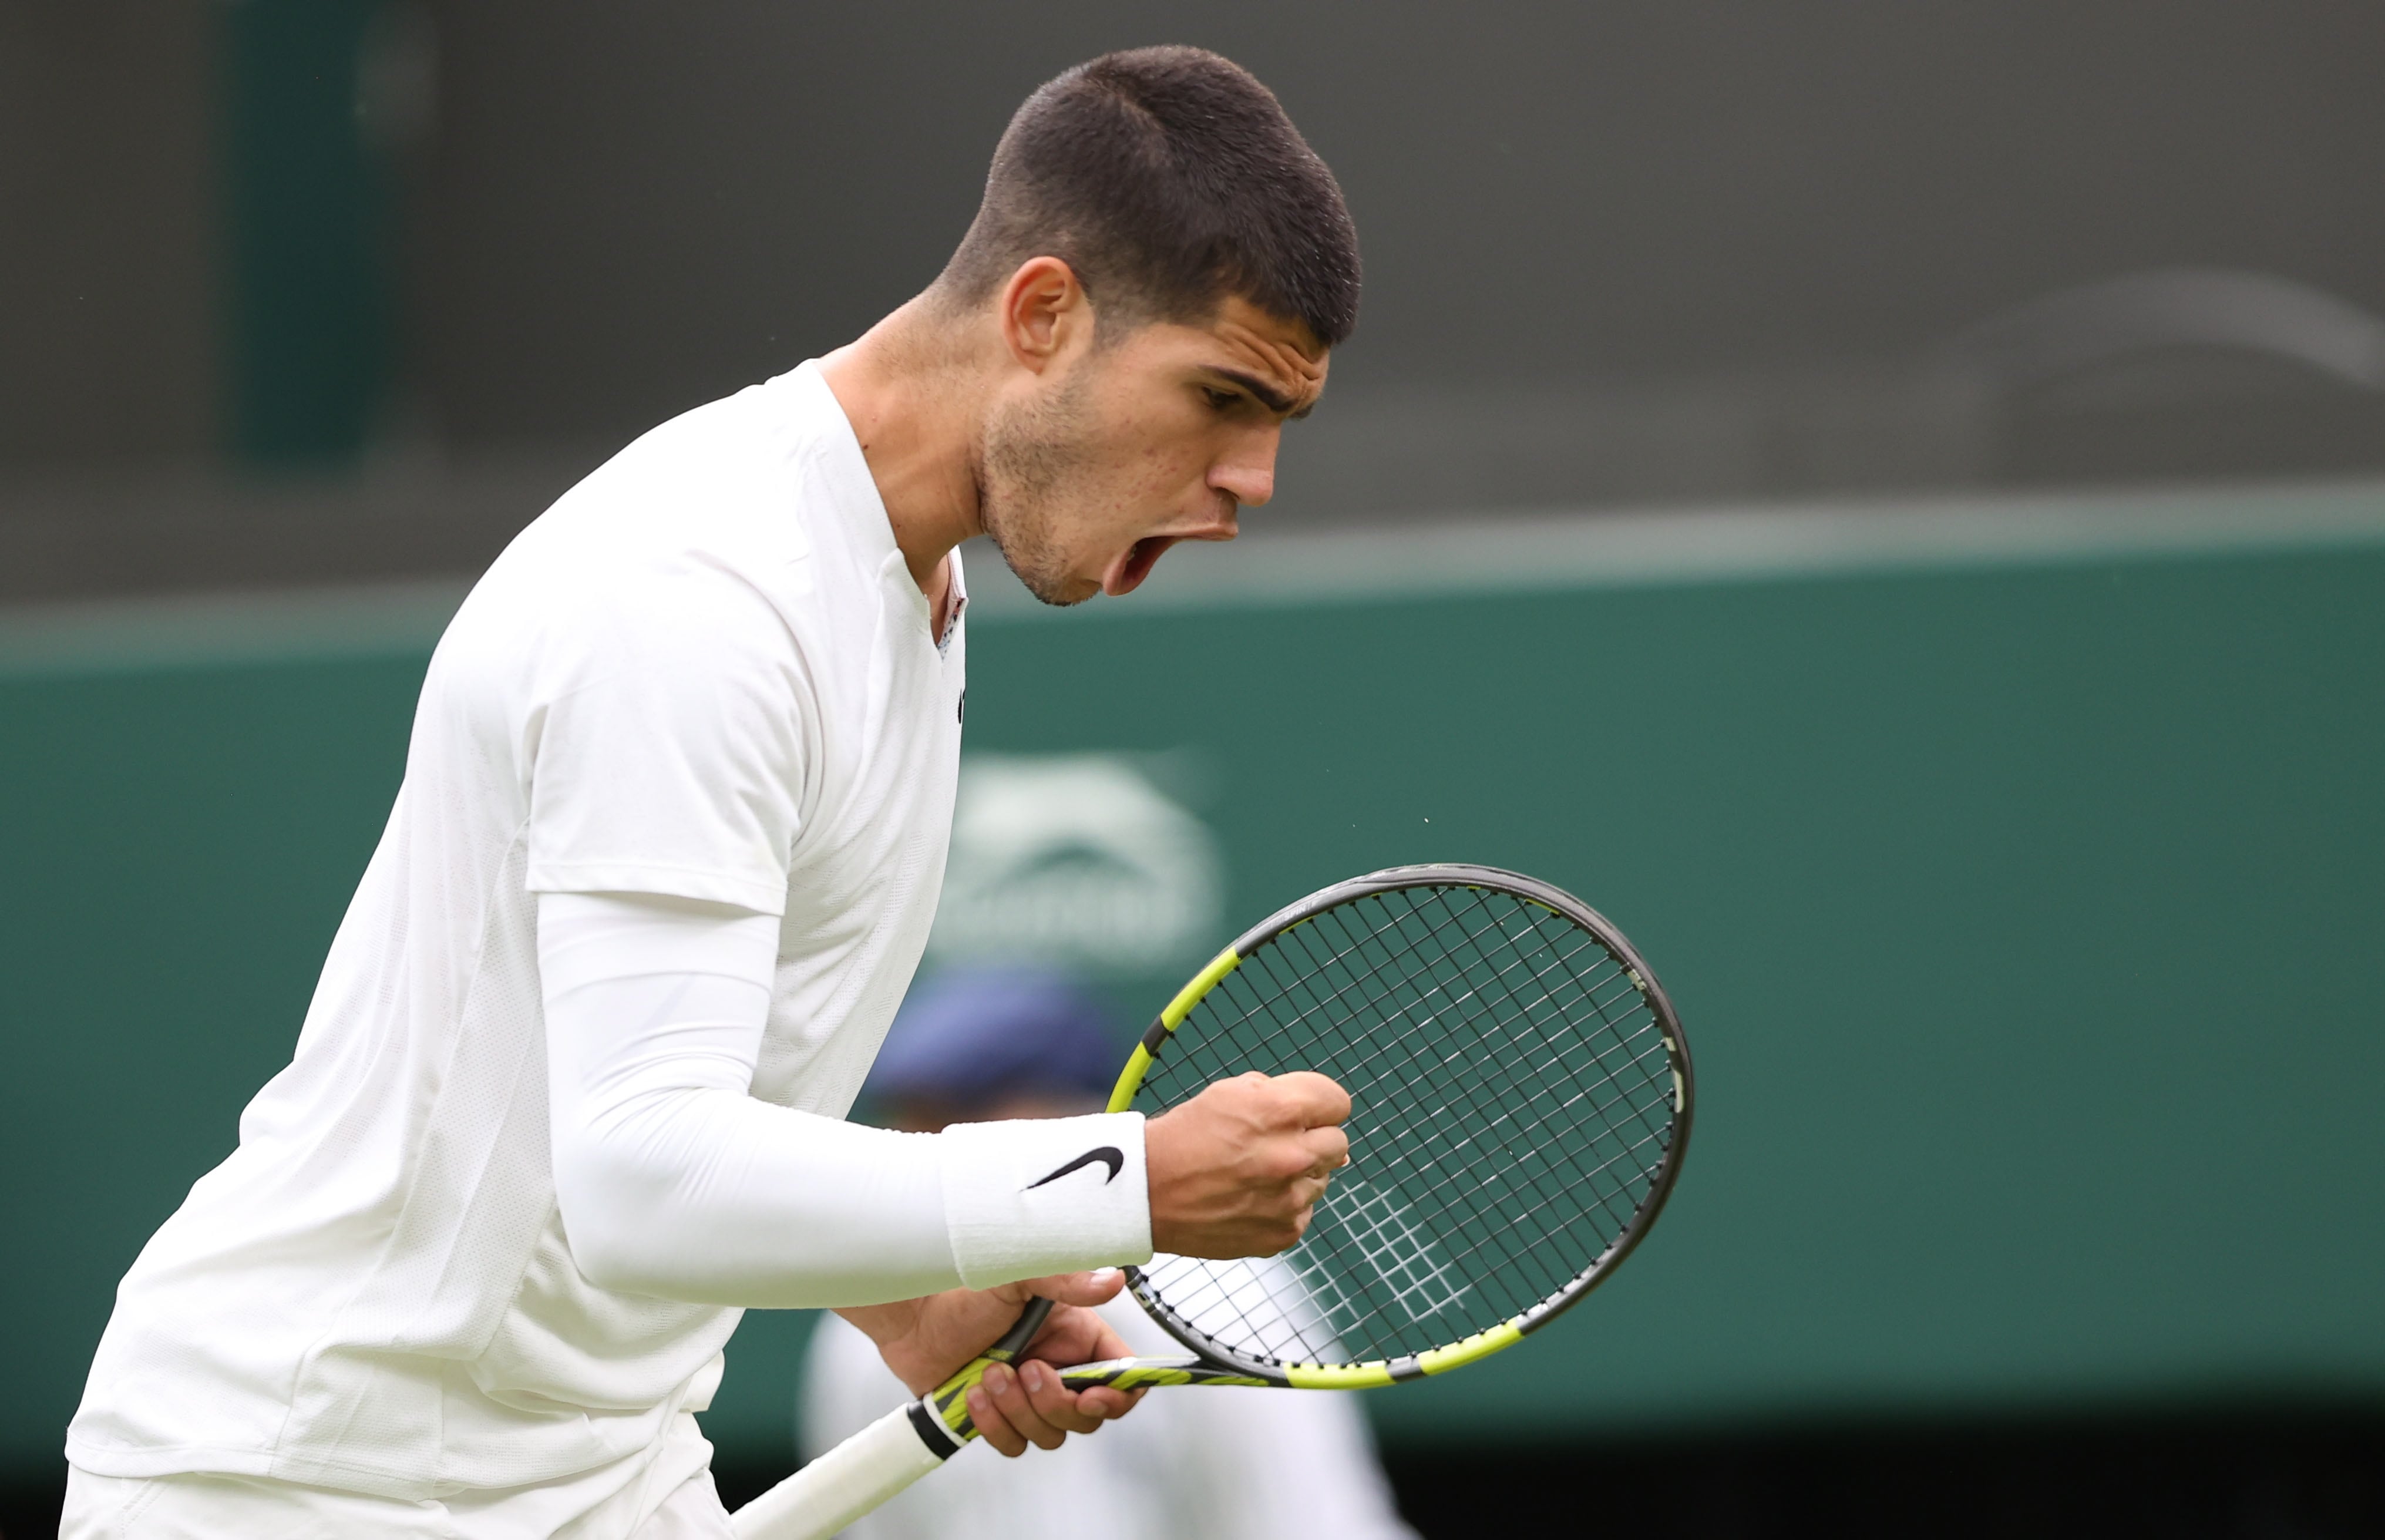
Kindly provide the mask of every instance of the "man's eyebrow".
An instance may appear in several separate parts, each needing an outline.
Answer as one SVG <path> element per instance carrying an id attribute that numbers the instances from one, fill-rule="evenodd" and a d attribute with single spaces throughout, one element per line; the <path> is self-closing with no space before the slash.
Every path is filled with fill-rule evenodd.
<path id="1" fill-rule="evenodd" d="M 1211 367 L 1210 372 L 1241 387 L 1269 409 L 1295 420 L 1306 417 L 1313 408 L 1314 401 L 1294 410 L 1294 402 L 1260 377 L 1231 369 Z"/>

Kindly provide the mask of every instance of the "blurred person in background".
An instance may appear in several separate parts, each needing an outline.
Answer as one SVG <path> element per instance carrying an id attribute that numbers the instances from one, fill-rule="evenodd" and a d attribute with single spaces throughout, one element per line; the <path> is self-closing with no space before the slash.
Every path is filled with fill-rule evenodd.
<path id="1" fill-rule="evenodd" d="M 851 1540 L 1041 1540 L 1064 1525 L 1093 1524 L 1112 1540 L 1416 1540 L 1395 1512 L 1362 1414 L 1349 1394 L 1217 1387 L 1160 1392 L 1098 1440 L 1070 1442 L 1049 1456 L 1012 1467 L 973 1443 L 939 1471 L 844 1532 Z M 1102 1109 L 1125 1056 L 1108 1012 L 1082 987 L 1059 971 L 1030 967 L 950 970 L 922 984 L 903 1006 L 864 1090 L 865 1105 L 886 1126 L 931 1133 L 959 1122 L 1070 1117 Z M 798 1390 L 805 1458 L 815 1459 L 909 1396 L 867 1336 L 839 1317 L 824 1316 L 811 1345 Z M 1136 1355 L 1169 1356 L 1183 1351 L 1124 1294 L 1101 1308 L 1102 1316 Z"/>

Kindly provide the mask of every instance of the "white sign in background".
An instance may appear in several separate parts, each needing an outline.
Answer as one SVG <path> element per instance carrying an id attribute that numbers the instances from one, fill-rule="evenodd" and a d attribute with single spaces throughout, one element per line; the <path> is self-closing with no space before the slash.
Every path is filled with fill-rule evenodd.
<path id="1" fill-rule="evenodd" d="M 1215 943 L 1222 899 L 1221 862 L 1216 837 L 1202 820 L 1155 783 L 1131 756 L 1093 753 L 1060 756 L 972 755 L 963 762 L 947 871 L 929 952 L 934 962 L 1041 960 L 1112 972 L 1140 972 L 1181 963 Z"/>

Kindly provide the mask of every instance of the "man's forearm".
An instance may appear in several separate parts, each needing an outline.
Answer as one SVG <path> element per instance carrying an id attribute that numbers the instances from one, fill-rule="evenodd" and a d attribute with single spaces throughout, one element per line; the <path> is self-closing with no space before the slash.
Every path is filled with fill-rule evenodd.
<path id="1" fill-rule="evenodd" d="M 567 1233 L 582 1273 L 606 1287 L 704 1302 L 762 1307 L 859 1306 L 1147 1258 L 1151 1247 L 1141 1118 L 1131 1115 L 959 1126 L 936 1135 L 893 1133 L 762 1103 L 747 1094 L 768 1011 L 778 923 L 771 917 L 681 900 L 550 893 L 540 901 L 540 955 L 546 1007 L 554 1171 Z"/>

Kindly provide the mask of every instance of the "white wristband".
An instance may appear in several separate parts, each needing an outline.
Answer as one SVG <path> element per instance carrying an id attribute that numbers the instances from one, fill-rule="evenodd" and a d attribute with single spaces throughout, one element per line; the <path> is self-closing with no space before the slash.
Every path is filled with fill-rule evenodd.
<path id="1" fill-rule="evenodd" d="M 944 1211 L 955 1263 L 967 1285 L 979 1289 L 1032 1277 L 1147 1261 L 1153 1251 L 1142 1113 L 1125 1112 L 1049 1120 L 952 1125 L 938 1137 Z"/>

